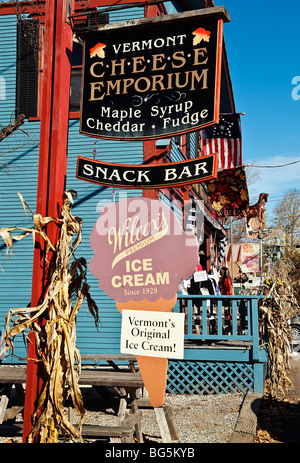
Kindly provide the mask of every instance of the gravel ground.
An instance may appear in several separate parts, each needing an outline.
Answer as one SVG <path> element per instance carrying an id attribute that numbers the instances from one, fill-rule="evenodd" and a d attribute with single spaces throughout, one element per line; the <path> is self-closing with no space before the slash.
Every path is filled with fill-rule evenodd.
<path id="1" fill-rule="evenodd" d="M 173 415 L 173 420 L 179 439 L 176 443 L 228 443 L 238 419 L 240 409 L 244 398 L 243 394 L 235 394 L 205 395 L 166 395 L 166 403 L 171 407 Z M 84 424 L 98 424 L 103 426 L 108 425 L 118 424 L 118 420 L 111 408 L 106 410 L 101 408 L 103 403 L 97 394 L 88 391 L 85 397 L 86 414 L 84 420 Z M 155 412 L 152 408 L 142 408 L 142 430 L 146 442 L 162 442 L 160 429 L 157 423 Z M 21 438 L 16 438 L 0 437 L 0 443 L 17 443 L 21 442 Z M 18 415 L 17 422 L 22 419 L 21 415 Z M 76 422 L 76 415 L 73 420 Z M 111 439 L 112 444 L 115 440 Z M 86 441 L 90 442 L 91 438 Z"/>
<path id="2" fill-rule="evenodd" d="M 224 394 L 220 395 L 201 396 L 197 395 L 166 395 L 166 402 L 171 408 L 173 415 L 173 421 L 179 438 L 178 443 L 225 443 L 229 441 L 237 421 L 244 396 L 243 394 Z M 154 410 L 150 409 L 143 409 L 142 424 L 142 431 L 146 439 L 151 441 L 162 442 L 161 435 Z"/>
<path id="3" fill-rule="evenodd" d="M 228 443 L 236 426 L 245 396 L 241 393 L 234 394 L 206 395 L 174 395 L 166 394 L 166 402 L 171 408 L 173 415 L 173 420 L 179 439 L 176 443 Z M 293 358 L 293 368 L 291 372 L 292 385 L 285 401 L 274 401 L 270 403 L 267 399 L 262 399 L 259 416 L 256 443 L 299 442 L 299 414 L 300 398 L 299 392 L 300 380 L 300 354 L 296 354 Z M 97 393 L 90 388 L 85 388 L 83 392 L 86 413 L 83 424 L 100 425 L 118 425 L 118 419 L 112 409 L 105 409 L 104 402 Z M 156 420 L 156 416 L 153 408 L 142 408 L 142 431 L 146 442 L 162 442 L 160 430 Z M 10 437 L 0 436 L 0 444 L 7 443 L 19 443 L 23 440 L 19 437 Z M 20 413 L 17 417 L 17 421 L 23 421 Z M 296 440 L 292 435 L 294 430 L 297 434 Z M 89 439 L 84 442 L 94 442 Z M 111 443 L 116 442 L 112 438 Z"/>

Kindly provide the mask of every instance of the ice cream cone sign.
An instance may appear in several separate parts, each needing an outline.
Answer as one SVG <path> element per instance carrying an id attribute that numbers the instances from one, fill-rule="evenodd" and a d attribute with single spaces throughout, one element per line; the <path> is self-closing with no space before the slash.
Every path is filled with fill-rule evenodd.
<path id="1" fill-rule="evenodd" d="M 99 280 L 99 287 L 110 297 L 115 300 L 116 307 L 122 314 L 121 352 L 135 354 L 152 406 L 159 407 L 163 405 L 167 379 L 168 358 L 181 358 L 178 349 L 179 340 L 184 331 L 183 314 L 171 313 L 176 303 L 178 289 L 181 281 L 190 278 L 198 265 L 198 246 L 197 239 L 192 232 L 184 232 L 177 218 L 168 206 L 161 202 L 143 197 L 123 198 L 120 202 L 105 205 L 100 212 L 100 216 L 93 228 L 90 241 L 94 254 L 90 262 L 90 270 Z"/>

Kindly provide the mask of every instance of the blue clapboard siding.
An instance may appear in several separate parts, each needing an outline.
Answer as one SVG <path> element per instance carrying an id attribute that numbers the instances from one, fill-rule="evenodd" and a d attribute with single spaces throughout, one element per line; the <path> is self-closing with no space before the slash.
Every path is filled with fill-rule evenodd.
<path id="1" fill-rule="evenodd" d="M 169 193 L 170 196 L 169 197 L 165 195 L 161 190 L 159 193 L 159 200 L 168 206 L 172 211 L 178 219 L 181 225 L 182 225 L 183 221 L 183 213 L 182 208 L 180 208 L 173 202 L 173 198 L 172 189 Z"/>
<path id="2" fill-rule="evenodd" d="M 105 6 L 98 8 L 100 12 L 109 8 L 110 11 L 106 12 L 109 14 L 109 23 L 120 22 L 131 20 L 134 20 L 144 18 L 144 7 L 134 7 L 128 8 L 118 9 L 118 5 L 114 6 Z M 114 10 L 115 7 L 115 12 Z"/>
<path id="3" fill-rule="evenodd" d="M 39 143 L 39 122 L 26 122 L 22 127 L 28 134 L 18 131 L 1 142 L 0 161 L 0 228 L 10 226 L 31 227 L 32 223 L 25 215 L 17 193 L 19 191 L 35 212 L 38 169 L 38 147 L 30 138 Z M 113 200 L 112 189 L 106 188 L 75 179 L 76 160 L 78 155 L 92 157 L 96 140 L 79 134 L 79 121 L 70 120 L 67 187 L 78 191 L 78 198 L 74 205 L 73 213 L 83 218 L 83 238 L 77 256 L 84 256 L 89 263 L 92 251 L 89 245 L 89 237 L 102 205 Z M 0 331 L 4 330 L 5 316 L 9 309 L 28 306 L 31 297 L 33 246 L 32 239 L 28 237 L 22 241 L 15 243 L 15 255 L 5 258 L 6 249 L 1 239 L 0 244 Z M 92 317 L 89 313 L 86 304 L 82 306 L 78 319 L 78 341 L 80 350 L 88 353 L 119 351 L 120 323 L 120 315 L 114 304 L 98 287 L 98 280 L 88 273 L 88 281 L 91 286 L 91 292 L 100 309 L 100 333 L 95 330 Z M 5 127 L 15 116 L 14 112 L 16 96 L 16 54 L 17 48 L 16 17 L 12 15 L 0 16 L 0 45 L 1 49 L 0 68 L 0 126 Z M 112 142 L 97 140 L 97 158 L 112 162 L 123 162 L 137 164 L 143 163 L 143 143 Z M 144 16 L 144 8 L 132 8 L 128 10 L 117 10 L 109 13 L 111 23 L 131 19 L 138 19 Z M 27 353 L 21 336 L 16 336 L 15 341 L 15 356 L 13 361 Z M 143 192 L 132 190 L 127 194 L 140 196 Z M 119 193 L 124 196 L 126 191 L 116 191 L 115 200 L 119 200 Z M 11 356 L 5 361 L 12 361 Z"/>
<path id="4" fill-rule="evenodd" d="M 19 191 L 35 212 L 36 200 L 39 150 L 37 145 L 39 141 L 39 122 L 27 122 L 21 127 L 26 133 L 18 131 L 0 143 L 0 228 L 11 226 L 32 227 L 32 221 L 26 217 L 17 194 Z M 94 223 L 99 215 L 99 206 L 113 200 L 112 189 L 101 187 L 75 179 L 75 169 L 77 155 L 92 157 L 95 139 L 79 135 L 79 122 L 72 120 L 70 124 L 67 188 L 75 189 L 79 194 L 74 206 L 73 213 L 83 218 L 83 240 L 76 256 L 85 256 L 88 262 L 91 256 L 91 249 L 89 245 L 89 237 Z M 15 253 L 5 258 L 6 248 L 0 239 L 0 331 L 4 331 L 5 317 L 9 309 L 27 306 L 31 300 L 33 243 L 30 236 L 19 242 L 14 242 Z M 91 292 L 100 308 L 100 333 L 94 329 L 92 317 L 84 304 L 78 318 L 78 340 L 81 351 L 88 352 L 104 352 L 119 351 L 120 316 L 113 303 L 98 287 L 98 283 L 92 275 L 88 274 L 88 280 L 91 285 Z M 0 15 L 0 47 L 1 51 L 0 62 L 0 127 L 6 126 L 15 117 L 16 85 L 17 20 L 15 15 Z M 96 145 L 102 160 L 114 162 L 142 163 L 143 158 L 142 143 L 108 142 L 99 140 Z M 109 13 L 111 23 L 124 20 L 143 18 L 144 8 L 132 8 L 128 10 L 117 10 Z M 26 351 L 22 336 L 16 336 L 15 341 L 15 355 L 13 359 L 9 356 L 6 362 L 17 361 L 18 357 L 26 356 Z M 141 195 L 141 191 L 130 191 L 129 195 Z M 114 198 L 118 200 L 119 190 Z"/>
<path id="5" fill-rule="evenodd" d="M 77 257 L 85 257 L 88 264 L 93 254 L 89 242 L 89 238 L 102 206 L 114 200 L 113 191 L 117 202 L 123 196 L 142 196 L 142 190 L 129 190 L 114 189 L 76 179 L 76 162 L 78 154 L 92 159 L 95 146 L 95 139 L 79 134 L 79 121 L 70 121 L 69 137 L 68 160 L 67 189 L 73 189 L 79 194 L 72 210 L 74 215 L 81 217 L 83 221 L 82 242 L 76 253 Z M 98 288 L 98 280 L 88 271 L 88 283 L 91 287 L 90 291 L 99 308 L 100 326 L 99 333 L 95 328 L 93 318 L 90 314 L 86 303 L 81 307 L 77 320 L 77 344 L 81 353 L 118 353 L 120 348 L 120 338 L 121 316 L 117 309 L 113 300 L 108 297 Z M 143 142 L 110 141 L 106 140 L 96 140 L 96 159 L 109 162 L 135 164 L 143 164 Z"/>
<path id="6" fill-rule="evenodd" d="M 142 196 L 142 190 L 115 190 L 76 179 L 76 161 L 78 155 L 93 158 L 96 149 L 96 159 L 110 162 L 139 164 L 143 163 L 143 142 L 133 142 L 98 140 L 79 134 L 79 120 L 69 120 L 68 167 L 66 189 L 76 190 L 78 195 L 73 207 L 73 214 L 80 216 L 83 220 L 82 242 L 76 253 L 77 257 L 85 256 L 88 263 L 92 255 L 89 239 L 93 226 L 99 216 L 100 207 L 125 195 L 132 196 Z M 1 143 L 0 171 L 0 228 L 13 225 L 21 227 L 27 227 L 33 224 L 25 215 L 16 192 L 20 192 L 35 212 L 38 169 L 39 122 L 26 122 L 22 127 L 26 133 L 19 131 L 9 137 Z M 119 352 L 121 317 L 115 306 L 114 301 L 107 297 L 98 287 L 98 280 L 88 272 L 87 278 L 91 288 L 91 293 L 99 308 L 100 324 L 99 333 L 95 329 L 93 319 L 84 303 L 80 310 L 77 323 L 77 342 L 81 353 Z M 4 317 L 10 308 L 25 307 L 30 302 L 31 292 L 33 249 L 31 236 L 20 242 L 15 242 L 15 255 L 5 259 L 6 248 L 0 242 L 0 264 L 3 270 L 0 274 L 0 330 L 4 330 Z M 8 16 L 0 16 L 0 45 L 2 51 L 0 61 L 0 75 L 5 79 L 5 100 L 0 100 L 0 126 L 6 126 L 14 117 L 16 82 L 16 17 Z M 111 22 L 142 18 L 145 10 L 137 7 L 126 10 L 117 10 L 109 13 Z M 22 337 L 18 335 L 15 339 L 15 358 L 26 355 Z M 174 146 L 175 153 L 171 160 L 182 160 L 182 153 Z M 181 221 L 182 215 L 180 209 L 176 207 L 175 213 Z M 171 205 L 168 199 L 161 197 L 160 199 Z"/>
<path id="7" fill-rule="evenodd" d="M 15 132 L 1 142 L 0 149 L 0 228 L 13 226 L 22 227 L 32 227 L 31 217 L 26 218 L 23 207 L 17 194 L 19 191 L 35 212 L 36 200 L 38 160 L 39 123 L 26 123 L 21 127 L 24 132 L 20 131 Z M 27 306 L 30 301 L 31 295 L 33 248 L 32 238 L 30 236 L 21 241 L 14 241 L 14 248 L 15 252 L 13 256 L 9 253 L 6 258 L 6 247 L 0 239 L 0 330 L 4 331 L 5 316 L 9 309 Z M 5 81 L 5 98 L 0 100 L 0 126 L 5 127 L 16 117 L 14 112 L 16 93 L 16 17 L 8 15 L 0 16 L 0 47 L 1 51 L 0 70 L 1 82 Z M 19 356 L 24 356 L 26 352 L 22 336 L 16 336 L 15 341 L 15 355 L 13 362 Z M 11 356 L 6 360 L 11 361 Z"/>
<path id="8" fill-rule="evenodd" d="M 16 52 L 17 34 L 16 23 L 17 25 L 16 17 L 9 15 L 0 16 L 0 44 L 1 50 L 0 67 L 1 85 L 4 90 L 4 99 L 1 98 L 0 103 L 0 119 L 1 127 L 6 125 L 14 118 L 15 100 L 16 78 Z M 0 155 L 3 151 L 3 147 L 1 146 Z M 2 165 L 2 155 L 0 161 Z"/>
<path id="9" fill-rule="evenodd" d="M 93 158 L 93 152 L 96 148 L 96 159 L 114 163 L 143 164 L 143 142 L 133 142 L 97 140 L 79 134 L 79 122 L 70 120 L 68 160 L 67 189 L 73 189 L 77 191 L 78 197 L 74 204 L 73 214 L 83 218 L 82 242 L 76 253 L 76 257 L 85 256 L 88 265 L 93 253 L 89 243 L 89 238 L 102 206 L 110 202 L 117 201 L 126 195 L 131 197 L 143 195 L 141 190 L 126 190 L 114 189 L 82 181 L 75 178 L 76 160 L 78 155 Z M 95 327 L 93 319 L 85 302 L 80 310 L 77 319 L 77 344 L 82 354 L 110 353 L 119 353 L 120 346 L 121 315 L 118 311 L 113 300 L 108 297 L 98 286 L 98 280 L 88 271 L 87 276 L 91 294 L 99 309 L 100 326 L 98 332 Z M 132 8 L 109 12 L 109 23 L 144 18 L 144 8 Z"/>
<path id="10" fill-rule="evenodd" d="M 197 151 L 197 137 L 199 136 L 199 132 L 194 132 L 190 133 L 190 158 L 194 158 L 199 157 L 199 153 Z"/>
<path id="11" fill-rule="evenodd" d="M 175 138 L 173 138 L 171 150 L 171 161 L 174 162 L 178 162 L 182 161 L 186 159 L 182 151 L 179 146 L 175 140 Z M 190 140 L 190 157 L 191 159 L 199 156 L 196 149 L 196 143 L 199 132 L 192 132 L 189 134 Z"/>
<path id="12" fill-rule="evenodd" d="M 5 144 L 11 151 L 2 156 L 5 160 L 5 168 L 0 168 L 0 228 L 15 226 L 29 228 L 33 225 L 30 212 L 27 219 L 20 200 L 17 194 L 19 192 L 35 212 L 36 200 L 38 165 L 38 147 L 32 143 L 26 135 L 12 134 Z M 33 248 L 33 239 L 29 236 L 20 241 L 14 241 L 14 256 L 10 252 L 6 258 L 6 248 L 1 239 L 0 244 L 0 331 L 4 329 L 4 317 L 10 308 L 26 307 L 30 301 L 31 295 Z M 18 335 L 15 339 L 15 356 L 24 356 L 25 352 L 22 337 Z M 33 125 L 31 124 L 27 130 L 33 131 Z M 34 138 L 38 141 L 38 129 Z M 28 124 L 24 124 L 24 129 Z"/>

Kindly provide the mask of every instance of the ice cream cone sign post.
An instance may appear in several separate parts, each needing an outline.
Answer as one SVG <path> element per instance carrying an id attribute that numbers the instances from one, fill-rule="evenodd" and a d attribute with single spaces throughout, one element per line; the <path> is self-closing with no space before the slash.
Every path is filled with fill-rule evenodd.
<path id="1" fill-rule="evenodd" d="M 135 354 L 152 407 L 161 407 L 164 403 L 167 378 L 168 358 L 183 358 L 184 314 L 171 313 L 177 301 L 177 293 L 181 280 L 190 278 L 198 265 L 198 248 L 197 239 L 192 232 L 184 232 L 177 218 L 168 206 L 161 202 L 143 197 L 125 198 L 103 207 L 90 237 L 90 243 L 94 253 L 90 263 L 90 270 L 99 280 L 99 287 L 110 297 L 114 299 L 118 310 L 122 313 L 121 352 Z"/>

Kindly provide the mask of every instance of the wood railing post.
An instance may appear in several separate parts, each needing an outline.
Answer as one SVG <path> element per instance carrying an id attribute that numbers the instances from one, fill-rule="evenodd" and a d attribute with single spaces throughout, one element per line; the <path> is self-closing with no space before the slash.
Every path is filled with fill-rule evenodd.
<path id="1" fill-rule="evenodd" d="M 258 312 L 258 300 L 257 298 L 253 298 L 252 300 L 251 298 L 251 324 L 253 343 L 253 360 L 259 360 L 259 333 Z"/>

